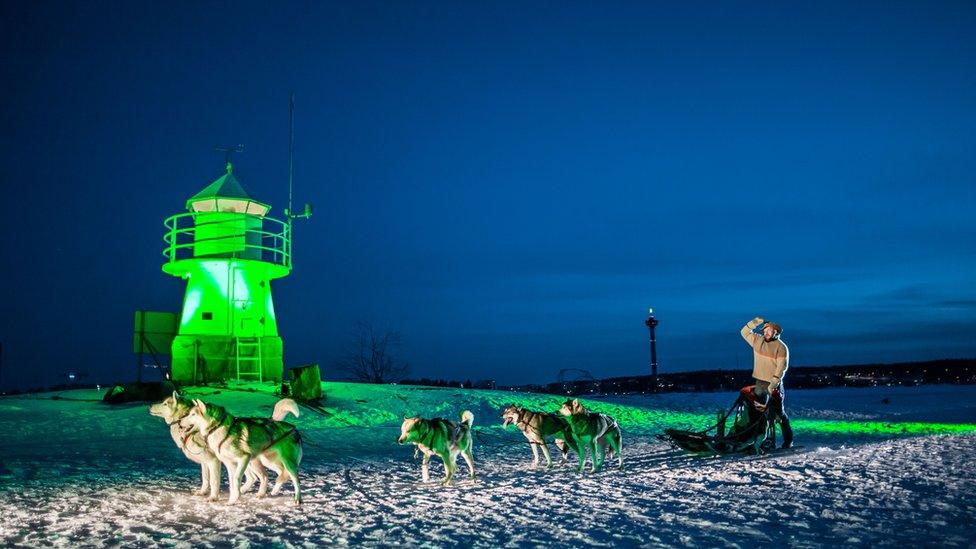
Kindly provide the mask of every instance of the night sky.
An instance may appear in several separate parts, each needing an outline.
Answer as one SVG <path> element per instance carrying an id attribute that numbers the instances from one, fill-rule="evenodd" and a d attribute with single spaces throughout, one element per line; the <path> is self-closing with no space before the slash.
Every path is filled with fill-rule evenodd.
<path id="1" fill-rule="evenodd" d="M 4 2 L 0 4 L 0 177 L 5 203 L 0 223 L 2 293 L 0 387 L 52 384 L 68 369 L 83 372 L 91 383 L 135 377 L 131 341 L 134 309 L 179 311 L 184 283 L 161 272 L 164 218 L 183 211 L 185 200 L 223 172 L 215 145 L 245 143 L 234 172 L 253 197 L 270 203 L 278 219 L 287 202 L 288 95 L 296 93 L 295 201 L 313 203 L 316 215 L 296 227 L 294 272 L 272 284 L 287 366 L 319 361 L 329 375 L 359 319 L 402 332 L 412 375 L 518 383 L 554 381 L 560 368 L 582 368 L 598 377 L 647 373 L 647 307 L 656 308 L 660 371 L 752 367 L 738 328 L 757 314 L 783 324 L 794 366 L 976 356 L 976 3 L 836 3 L 789 9 L 778 3 L 652 5 L 648 3 L 276 3 Z"/>

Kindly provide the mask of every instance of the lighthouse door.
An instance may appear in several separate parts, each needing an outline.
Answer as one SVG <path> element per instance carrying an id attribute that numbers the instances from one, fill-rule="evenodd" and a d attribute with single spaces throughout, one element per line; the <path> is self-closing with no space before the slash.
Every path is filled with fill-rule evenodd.
<path id="1" fill-rule="evenodd" d="M 260 306 L 264 301 L 263 288 L 259 281 L 253 280 L 247 271 L 235 265 L 233 269 L 231 295 L 232 330 L 236 337 L 262 337 L 260 320 L 261 315 Z"/>

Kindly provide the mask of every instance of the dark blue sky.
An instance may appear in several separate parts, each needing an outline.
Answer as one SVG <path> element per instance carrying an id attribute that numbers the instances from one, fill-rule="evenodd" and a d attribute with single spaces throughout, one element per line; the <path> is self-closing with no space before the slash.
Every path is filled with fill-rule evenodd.
<path id="1" fill-rule="evenodd" d="M 654 5 L 647 3 L 286 3 L 280 5 L 3 2 L 0 6 L 0 180 L 5 198 L 2 218 L 2 386 L 35 383 L 75 368 L 102 382 L 132 375 L 131 318 L 135 309 L 179 310 L 183 283 L 160 272 L 164 217 L 180 212 L 186 199 L 222 173 L 215 144 L 246 143 L 234 172 L 254 197 L 270 202 L 277 218 L 287 201 L 287 94 L 296 92 L 296 202 L 313 202 L 316 216 L 296 229 L 294 273 L 273 286 L 288 365 L 316 361 L 328 366 L 341 352 L 357 319 L 403 331 L 413 375 L 496 380 L 507 383 L 551 381 L 562 367 L 584 368 L 601 377 L 646 372 L 646 308 L 654 305 L 658 318 L 661 371 L 746 366 L 749 354 L 737 330 L 756 313 L 782 323 L 796 365 L 976 356 L 976 38 L 976 6 L 971 3 L 839 3 L 796 8 L 773 3 Z"/>

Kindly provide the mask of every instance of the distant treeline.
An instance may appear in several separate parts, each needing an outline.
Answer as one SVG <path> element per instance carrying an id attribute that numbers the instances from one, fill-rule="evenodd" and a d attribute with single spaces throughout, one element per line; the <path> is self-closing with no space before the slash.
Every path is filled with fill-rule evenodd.
<path id="1" fill-rule="evenodd" d="M 785 383 L 787 389 L 838 387 L 906 386 L 929 384 L 976 384 L 976 359 L 944 359 L 931 361 L 884 364 L 866 364 L 835 366 L 794 366 L 788 370 Z M 554 394 L 573 395 L 618 393 L 627 394 L 655 392 L 654 380 L 650 375 L 571 380 L 541 385 L 526 385 L 497 388 L 492 380 L 481 380 L 477 382 L 426 378 L 401 380 L 399 384 L 439 387 L 490 389 L 505 389 Z M 659 374 L 656 392 L 710 392 L 736 390 L 753 382 L 750 369 L 731 370 L 705 370 Z"/>
<path id="2" fill-rule="evenodd" d="M 405 385 L 410 385 L 440 387 L 465 388 L 490 389 L 495 389 L 495 382 L 490 380 L 480 380 L 474 383 L 470 380 L 462 381 L 424 378 L 418 379 L 404 379 L 398 382 L 398 384 Z"/>
<path id="3" fill-rule="evenodd" d="M 437 387 L 516 390 L 566 395 L 601 394 L 613 393 L 626 394 L 658 392 L 710 392 L 735 390 L 752 383 L 751 369 L 724 370 L 720 369 L 659 374 L 656 388 L 652 376 L 648 375 L 592 379 L 569 380 L 541 385 L 526 385 L 498 388 L 493 380 L 464 381 L 426 378 L 400 380 L 398 384 Z M 867 364 L 836 366 L 792 366 L 784 379 L 787 389 L 837 387 L 905 386 L 931 384 L 976 384 L 976 359 L 944 359 L 931 361 L 882 364 Z M 92 384 L 70 383 L 0 393 L 10 395 L 25 393 L 96 387 Z"/>
<path id="4" fill-rule="evenodd" d="M 976 359 L 945 359 L 932 361 L 885 364 L 869 364 L 834 366 L 790 366 L 784 382 L 787 389 L 838 387 L 905 386 L 929 384 L 976 384 Z M 656 388 L 652 376 L 648 375 L 610 378 L 598 380 L 577 380 L 551 383 L 543 386 L 536 385 L 517 387 L 523 390 L 558 394 L 629 393 L 664 392 L 706 392 L 734 390 L 752 384 L 751 369 L 733 370 L 707 370 L 659 374 Z"/>

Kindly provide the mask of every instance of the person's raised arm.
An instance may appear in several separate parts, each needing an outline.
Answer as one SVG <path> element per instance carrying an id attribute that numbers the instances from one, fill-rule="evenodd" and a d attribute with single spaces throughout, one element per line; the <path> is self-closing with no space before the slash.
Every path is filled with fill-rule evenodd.
<path id="1" fill-rule="evenodd" d="M 754 330 L 765 322 L 762 317 L 756 317 L 743 326 L 740 332 L 745 341 L 751 345 L 755 342 L 759 335 L 754 332 Z"/>

